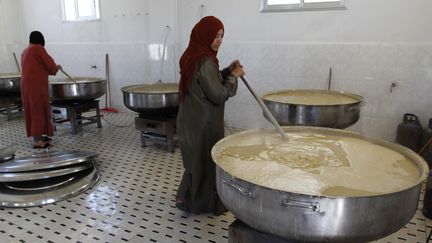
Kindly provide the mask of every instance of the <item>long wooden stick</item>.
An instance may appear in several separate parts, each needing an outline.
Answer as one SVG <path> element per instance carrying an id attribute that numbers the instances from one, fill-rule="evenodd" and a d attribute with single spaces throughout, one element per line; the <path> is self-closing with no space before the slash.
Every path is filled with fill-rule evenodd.
<path id="1" fill-rule="evenodd" d="M 280 126 L 274 117 L 268 109 L 262 100 L 255 92 L 250 85 L 245 76 L 241 76 L 240 78 L 242 79 L 246 86 L 252 94 L 266 115 L 270 120 L 273 125 L 281 136 L 283 140 L 287 141 L 289 138 Z"/>
<path id="2" fill-rule="evenodd" d="M 13 56 L 17 67 L 19 72 L 21 73 L 20 65 L 19 65 L 15 52 L 13 52 Z"/>
<path id="3" fill-rule="evenodd" d="M 60 71 L 64 74 L 71 80 L 76 84 L 77 84 L 76 80 L 74 79 L 61 68 Z"/>

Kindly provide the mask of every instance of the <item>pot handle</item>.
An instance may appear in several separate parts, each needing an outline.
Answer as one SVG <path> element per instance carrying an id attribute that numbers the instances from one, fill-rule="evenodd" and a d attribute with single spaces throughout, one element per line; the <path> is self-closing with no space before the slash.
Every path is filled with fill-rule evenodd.
<path id="1" fill-rule="evenodd" d="M 310 210 L 316 213 L 320 213 L 320 211 L 319 202 L 307 202 L 289 199 L 288 198 L 284 198 L 282 201 L 282 206 L 285 207 L 296 207 L 298 208 Z"/>
<path id="2" fill-rule="evenodd" d="M 359 104 L 359 105 L 348 108 L 348 110 L 350 110 L 359 109 L 367 104 L 366 101 L 362 100 Z"/>
<path id="3" fill-rule="evenodd" d="M 238 191 L 243 195 L 248 197 L 253 198 L 253 195 L 251 190 L 250 189 L 250 188 L 245 187 L 231 180 L 223 180 L 222 182 L 232 188 Z"/>

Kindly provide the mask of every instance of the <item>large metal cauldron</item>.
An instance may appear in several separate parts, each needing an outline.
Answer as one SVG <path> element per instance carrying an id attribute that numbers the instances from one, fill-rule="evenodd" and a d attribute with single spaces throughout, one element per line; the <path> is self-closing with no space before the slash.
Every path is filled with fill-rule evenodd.
<path id="1" fill-rule="evenodd" d="M 124 105 L 129 109 L 144 115 L 173 115 L 177 114 L 179 105 L 179 100 L 178 83 L 166 83 L 158 82 L 153 84 L 135 85 L 127 86 L 122 88 Z"/>
<path id="2" fill-rule="evenodd" d="M 269 233 L 288 239 L 301 241 L 364 242 L 379 239 L 397 231 L 410 221 L 416 211 L 422 182 L 427 177 L 428 167 L 424 160 L 413 152 L 401 146 L 380 140 L 367 138 L 351 132 L 326 128 L 308 127 L 283 127 L 287 133 L 308 132 L 318 136 L 334 136 L 363 141 L 367 144 L 378 145 L 378 154 L 385 151 L 393 151 L 404 157 L 416 175 L 407 184 L 406 188 L 367 196 L 356 195 L 350 196 L 325 196 L 317 194 L 308 194 L 275 189 L 281 186 L 297 184 L 309 188 L 311 181 L 306 178 L 299 178 L 291 174 L 287 178 L 284 173 L 282 179 L 295 180 L 292 184 L 276 184 L 272 187 L 262 186 L 239 177 L 254 176 L 252 172 L 254 164 L 247 164 L 249 159 L 239 160 L 241 165 L 250 166 L 242 169 L 244 175 L 229 167 L 227 163 L 233 163 L 230 157 L 223 154 L 225 148 L 235 145 L 252 143 L 253 139 L 249 135 L 274 134 L 278 136 L 273 129 L 253 130 L 238 133 L 222 139 L 213 147 L 212 156 L 217 165 L 216 170 L 218 194 L 225 205 L 236 217 L 257 230 Z M 375 172 L 378 173 L 379 165 L 389 164 L 379 156 L 374 160 L 367 162 L 378 165 L 365 168 L 366 178 L 373 178 L 375 184 L 385 183 L 381 177 L 373 177 Z M 258 178 L 266 180 L 273 180 L 273 176 L 266 174 L 266 170 L 260 169 L 255 172 Z M 342 179 L 332 174 L 338 170 L 331 170 L 330 179 L 338 183 Z M 260 148 L 255 148 L 250 151 L 258 156 L 263 156 L 261 152 L 256 152 Z M 360 175 L 352 174 L 353 184 L 358 185 L 356 180 Z M 397 176 L 394 184 L 390 183 L 390 187 L 401 185 Z M 269 167 L 277 173 L 282 173 L 279 167 Z M 363 153 L 364 157 L 359 156 L 361 162 L 368 154 Z M 260 161 L 262 166 L 267 166 L 266 161 Z M 287 152 L 281 156 L 290 156 Z M 371 183 L 373 188 L 380 188 Z M 319 167 L 321 171 L 327 168 Z M 258 138 L 254 141 L 262 141 Z"/>
<path id="3" fill-rule="evenodd" d="M 107 82 L 106 79 L 99 78 L 83 77 L 77 77 L 73 79 L 75 79 L 76 83 L 69 79 L 54 79 L 49 81 L 49 92 L 51 101 L 82 101 L 95 99 L 100 97 L 106 93 L 106 86 Z"/>
<path id="4" fill-rule="evenodd" d="M 20 81 L 21 75 L 18 73 L 0 73 L 0 94 L 19 94 L 20 92 Z"/>
<path id="5" fill-rule="evenodd" d="M 360 109 L 365 103 L 363 97 L 349 93 L 324 90 L 300 90 L 281 90 L 268 93 L 262 96 L 264 102 L 280 125 L 285 126 L 293 125 L 304 126 L 314 126 L 345 129 L 358 121 L 360 114 Z"/>

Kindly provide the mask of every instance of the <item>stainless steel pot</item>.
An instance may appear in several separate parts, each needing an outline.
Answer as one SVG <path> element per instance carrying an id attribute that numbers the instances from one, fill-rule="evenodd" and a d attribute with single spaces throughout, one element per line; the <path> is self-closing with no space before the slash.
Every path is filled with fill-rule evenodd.
<path id="1" fill-rule="evenodd" d="M 163 83 L 159 82 L 154 84 L 135 85 L 127 86 L 122 88 L 124 105 L 129 109 L 138 113 L 146 115 L 173 115 L 177 114 L 179 105 L 179 100 L 178 83 Z"/>
<path id="2" fill-rule="evenodd" d="M 75 101 L 90 100 L 95 99 L 100 97 L 106 93 L 106 86 L 107 84 L 106 79 L 98 78 L 79 77 L 75 77 L 76 83 L 71 80 L 67 79 L 54 79 L 49 81 L 49 92 L 51 101 Z"/>
<path id="3" fill-rule="evenodd" d="M 355 138 L 379 145 L 402 154 L 411 161 L 418 170 L 419 177 L 413 185 L 402 190 L 371 196 L 327 196 L 297 193 L 265 187 L 233 176 L 229 171 L 223 168 L 224 157 L 221 153 L 223 148 L 234 143 L 240 139 L 246 139 L 248 134 L 262 132 L 258 130 L 251 130 L 232 135 L 221 140 L 213 147 L 212 156 L 216 163 L 217 191 L 223 203 L 236 217 L 255 229 L 288 239 L 297 241 L 362 242 L 372 241 L 386 236 L 398 230 L 408 223 L 416 212 L 422 181 L 427 177 L 428 169 L 427 164 L 415 153 L 401 146 L 380 140 L 367 138 L 354 133 L 334 129 L 310 127 L 284 127 L 284 131 L 312 131 L 317 134 L 323 135 L 330 134 Z M 276 134 L 274 130 L 267 129 L 263 131 Z M 302 178 L 298 178 L 300 183 L 305 183 Z M 262 173 L 262 177 L 268 178 L 268 175 Z"/>
<path id="4" fill-rule="evenodd" d="M 293 125 L 304 126 L 314 126 L 345 129 L 357 122 L 360 116 L 360 109 L 365 103 L 364 98 L 358 95 L 342 92 L 323 90 L 299 90 L 284 90 L 276 91 L 265 94 L 262 98 L 265 104 L 271 112 L 280 125 L 285 126 Z M 307 94 L 312 96 L 316 95 L 337 96 L 344 96 L 353 100 L 352 101 L 344 104 L 338 103 L 327 104 L 313 103 L 293 103 L 270 99 L 270 97 L 276 95 L 289 97 L 301 94 Z"/>
<path id="5" fill-rule="evenodd" d="M 0 94 L 15 94 L 20 93 L 20 82 L 21 74 L 17 73 L 0 73 Z"/>

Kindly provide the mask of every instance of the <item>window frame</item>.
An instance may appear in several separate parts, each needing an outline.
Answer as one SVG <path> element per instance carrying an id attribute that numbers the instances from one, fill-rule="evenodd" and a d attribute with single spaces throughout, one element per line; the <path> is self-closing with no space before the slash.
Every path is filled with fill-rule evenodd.
<path id="1" fill-rule="evenodd" d="M 260 13 L 276 12 L 280 12 L 309 11 L 315 11 L 338 10 L 348 10 L 348 0 L 341 0 L 338 2 L 320 2 L 308 3 L 304 3 L 304 0 L 298 0 L 301 2 L 298 4 L 284 4 L 272 5 L 268 5 L 268 0 L 261 0 L 261 6 Z"/>
<path id="2" fill-rule="evenodd" d="M 92 0 L 93 4 L 92 5 L 93 11 L 93 15 L 89 16 L 79 16 L 78 5 L 78 0 L 72 0 L 74 1 L 75 11 L 75 19 L 66 19 L 67 14 L 66 16 L 65 0 L 61 0 L 62 14 L 62 21 L 65 22 L 78 22 L 95 21 L 99 21 L 100 19 L 100 0 Z"/>

